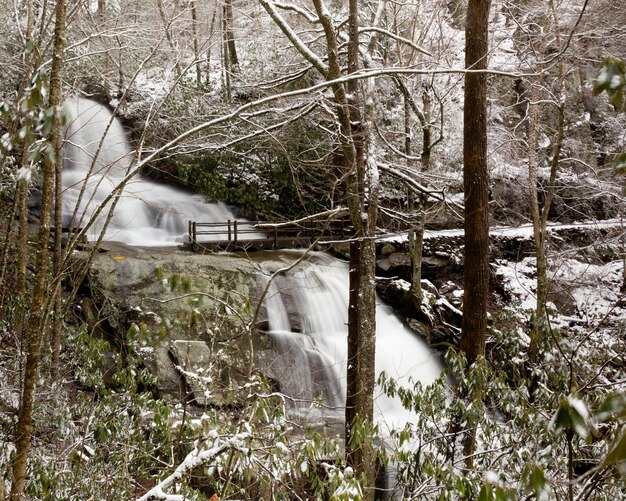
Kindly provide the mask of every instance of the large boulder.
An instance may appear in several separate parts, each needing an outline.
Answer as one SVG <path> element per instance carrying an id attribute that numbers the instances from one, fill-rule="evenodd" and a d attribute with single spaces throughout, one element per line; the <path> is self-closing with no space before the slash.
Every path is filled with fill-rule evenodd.
<path id="1" fill-rule="evenodd" d="M 248 372 L 251 351 L 249 347 L 254 299 L 258 292 L 257 276 L 258 270 L 253 261 L 244 256 L 191 254 L 171 249 L 164 250 L 152 249 L 148 250 L 109 243 L 107 251 L 96 255 L 91 266 L 88 281 L 87 296 L 83 303 L 97 306 L 83 309 L 90 312 L 85 319 L 99 335 L 111 342 L 112 347 L 123 352 L 136 354 L 156 378 L 159 394 L 177 401 L 190 397 L 197 405 L 220 404 L 218 388 L 228 385 L 233 378 L 240 379 Z"/>

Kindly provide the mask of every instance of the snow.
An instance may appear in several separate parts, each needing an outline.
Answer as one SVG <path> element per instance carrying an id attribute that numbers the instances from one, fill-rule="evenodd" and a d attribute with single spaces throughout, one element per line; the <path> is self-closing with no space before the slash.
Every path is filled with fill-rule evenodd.
<path id="1" fill-rule="evenodd" d="M 618 228 L 622 227 L 623 222 L 618 219 L 609 219 L 601 221 L 584 221 L 568 224 L 552 223 L 548 223 L 548 231 L 562 230 L 563 231 L 588 228 L 589 229 Z M 515 227 L 505 226 L 499 226 L 491 227 L 489 231 L 491 236 L 524 239 L 533 239 L 533 225 L 529 223 Z M 424 240 L 443 237 L 462 237 L 465 231 L 460 227 L 459 229 L 439 230 L 433 231 L 429 230 L 425 230 L 424 235 Z M 404 232 L 376 239 L 379 242 L 395 244 L 400 244 L 408 242 L 408 234 Z"/>
<path id="2" fill-rule="evenodd" d="M 596 81 L 598 86 L 599 86 L 603 85 L 607 83 L 609 79 L 609 76 L 608 71 L 606 67 L 603 67 L 600 72 L 598 76 Z"/>
<path id="3" fill-rule="evenodd" d="M 613 91 L 619 88 L 622 84 L 622 79 L 620 75 L 616 74 L 611 78 L 610 87 Z"/>
<path id="4" fill-rule="evenodd" d="M 513 299 L 513 304 L 509 304 L 508 308 L 517 311 L 533 311 L 536 307 L 536 261 L 534 257 L 528 257 L 517 263 L 511 263 L 505 260 L 497 260 L 495 274 L 502 283 Z"/>
<path id="5" fill-rule="evenodd" d="M 27 182 L 29 182 L 32 176 L 32 169 L 29 167 L 23 167 L 19 169 L 17 177 L 17 180 L 24 180 Z"/>

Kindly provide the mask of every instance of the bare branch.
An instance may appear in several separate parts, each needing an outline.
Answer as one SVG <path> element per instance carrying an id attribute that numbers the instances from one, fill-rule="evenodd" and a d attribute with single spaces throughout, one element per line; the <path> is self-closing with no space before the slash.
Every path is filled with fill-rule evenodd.
<path id="1" fill-rule="evenodd" d="M 434 57 L 432 53 L 421 47 L 416 44 L 412 41 L 385 29 L 373 26 L 359 28 L 359 33 L 372 32 L 376 32 L 387 36 L 408 45 L 412 48 L 421 53 L 430 57 Z"/>

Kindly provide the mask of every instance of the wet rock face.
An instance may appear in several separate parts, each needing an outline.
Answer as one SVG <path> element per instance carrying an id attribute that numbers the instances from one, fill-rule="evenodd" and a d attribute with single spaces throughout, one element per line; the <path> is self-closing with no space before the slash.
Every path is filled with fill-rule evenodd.
<path id="1" fill-rule="evenodd" d="M 244 381 L 250 368 L 250 356 L 254 356 L 254 366 L 278 388 L 293 377 L 288 365 L 267 333 L 269 323 L 265 306 L 255 309 L 265 285 L 263 276 L 285 266 L 280 253 L 225 255 L 203 255 L 179 252 L 174 249 L 143 249 L 107 242 L 105 251 L 95 257 L 90 272 L 85 295 L 78 310 L 96 335 L 108 341 L 113 351 L 136 354 L 155 378 L 159 396 L 177 402 L 185 400 L 199 407 L 229 405 L 224 399 L 227 392 L 222 390 Z M 297 297 L 289 292 L 293 287 L 285 276 L 278 275 L 274 280 L 281 291 L 294 336 L 301 330 L 300 317 L 297 313 Z M 277 370 L 282 362 L 286 370 Z"/>
<path id="2" fill-rule="evenodd" d="M 102 327 L 107 331 L 99 335 L 110 341 L 114 349 L 130 350 L 139 355 L 145 365 L 156 378 L 160 396 L 178 400 L 188 397 L 198 405 L 219 404 L 218 392 L 210 391 L 224 385 L 232 378 L 240 378 L 248 369 L 247 327 L 252 317 L 251 303 L 257 292 L 256 269 L 251 261 L 240 257 L 183 254 L 173 251 L 143 250 L 119 246 L 95 257 L 90 273 L 88 286 L 91 297 L 83 304 L 92 304 L 84 318 L 89 324 Z M 189 376 L 193 372 L 199 372 L 199 378 Z"/>

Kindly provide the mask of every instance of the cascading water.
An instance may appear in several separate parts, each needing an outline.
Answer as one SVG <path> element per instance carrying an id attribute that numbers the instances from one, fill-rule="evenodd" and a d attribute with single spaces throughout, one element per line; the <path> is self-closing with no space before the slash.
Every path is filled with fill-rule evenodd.
<path id="1" fill-rule="evenodd" d="M 268 371 L 278 373 L 282 391 L 299 402 L 297 409 L 313 411 L 312 401 L 318 400 L 341 415 L 345 400 L 345 389 L 348 295 L 348 271 L 346 263 L 317 252 L 288 273 L 277 277 L 272 283 L 266 304 L 271 335 L 277 355 L 269 365 Z M 63 106 L 69 118 L 64 149 L 65 159 L 63 173 L 65 225 L 73 221 L 73 227 L 84 227 L 96 209 L 123 179 L 130 168 L 133 155 L 121 123 L 102 105 L 81 97 L 72 97 Z M 137 176 L 126 185 L 116 206 L 104 238 L 134 245 L 170 245 L 183 240 L 187 233 L 187 221 L 219 222 L 235 219 L 231 211 L 222 203 L 206 204 L 199 196 Z M 410 378 L 429 384 L 440 374 L 439 364 L 424 343 L 404 327 L 388 307 L 378 304 L 377 309 L 377 331 L 376 372 L 384 371 L 401 384 L 407 384 Z M 399 403 L 379 394 L 376 400 L 377 420 L 401 425 L 408 417 Z M 108 214 L 105 209 L 89 232 L 90 239 L 98 238 Z"/>
<path id="2" fill-rule="evenodd" d="M 316 253 L 287 273 L 275 276 L 270 286 L 266 307 L 271 339 L 279 356 L 269 369 L 280 381 L 282 391 L 296 399 L 296 410 L 305 413 L 311 408 L 316 408 L 315 402 L 322 402 L 327 408 L 340 410 L 345 403 L 346 385 L 347 316 L 348 306 L 348 268 L 346 263 L 325 254 Z M 441 369 L 438 361 L 426 344 L 404 326 L 387 305 L 377 305 L 376 373 L 384 372 L 406 387 L 411 380 L 429 384 L 439 376 Z M 390 425 L 402 425 L 410 416 L 398 401 L 390 398 L 380 392 L 375 401 L 376 421 Z"/>
<path id="3" fill-rule="evenodd" d="M 64 225 L 68 227 L 74 217 L 74 227 L 85 227 L 96 209 L 127 174 L 133 159 L 133 155 L 123 127 L 107 108 L 92 100 L 76 96 L 66 100 L 63 108 L 69 120 L 65 133 L 63 183 L 63 211 Z M 136 175 L 125 187 L 113 213 L 105 235 L 105 239 L 146 246 L 167 245 L 183 242 L 187 234 L 189 220 L 221 222 L 236 219 L 228 207 L 221 203 L 205 203 L 202 197 Z M 88 238 L 95 241 L 104 226 L 111 201 L 89 230 Z"/>

